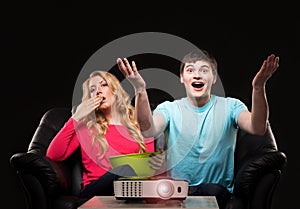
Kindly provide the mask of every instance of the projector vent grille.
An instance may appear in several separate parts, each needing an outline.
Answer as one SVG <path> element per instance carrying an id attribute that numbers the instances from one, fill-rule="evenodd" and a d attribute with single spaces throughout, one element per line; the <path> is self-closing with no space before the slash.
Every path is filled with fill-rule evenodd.
<path id="1" fill-rule="evenodd" d="M 122 196 L 127 197 L 141 197 L 143 196 L 142 191 L 142 183 L 137 181 L 128 181 L 126 182 L 122 182 Z"/>

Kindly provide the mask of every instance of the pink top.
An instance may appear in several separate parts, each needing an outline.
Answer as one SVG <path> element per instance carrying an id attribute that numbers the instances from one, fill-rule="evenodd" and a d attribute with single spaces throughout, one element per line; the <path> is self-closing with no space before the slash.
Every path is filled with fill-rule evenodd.
<path id="1" fill-rule="evenodd" d="M 81 124 L 77 122 L 71 117 L 65 124 L 64 126 L 58 133 L 51 142 L 48 148 L 46 155 L 49 158 L 55 161 L 62 161 L 66 159 L 80 146 L 81 150 L 83 169 L 83 177 L 82 182 L 83 188 L 91 182 L 91 181 L 96 180 L 107 172 L 111 167 L 107 157 L 123 154 L 138 153 L 139 151 L 139 146 L 137 142 L 131 137 L 126 127 L 122 125 L 114 125 L 110 124 L 107 132 L 105 136 L 109 146 L 105 157 L 101 159 L 97 159 L 98 150 L 100 149 L 99 145 L 96 141 L 93 144 L 90 132 L 85 125 Z M 154 138 L 146 138 L 144 139 L 147 149 L 147 151 L 152 152 L 154 151 Z"/>

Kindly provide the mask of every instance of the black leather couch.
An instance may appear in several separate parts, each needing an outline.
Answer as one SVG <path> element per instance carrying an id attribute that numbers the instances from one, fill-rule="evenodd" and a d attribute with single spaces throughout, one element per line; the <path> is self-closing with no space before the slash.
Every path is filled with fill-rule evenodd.
<path id="1" fill-rule="evenodd" d="M 71 108 L 54 108 L 47 111 L 41 120 L 30 143 L 27 151 L 23 153 L 16 153 L 10 159 L 11 166 L 16 171 L 24 193 L 26 205 L 27 209 L 77 209 L 79 205 L 83 204 L 87 199 L 79 198 L 81 175 L 80 153 L 76 151 L 70 159 L 60 163 L 53 162 L 45 157 L 46 150 L 49 144 L 55 135 L 71 115 Z M 228 209 L 232 208 L 239 209 L 271 209 L 273 194 L 287 161 L 286 155 L 282 152 L 278 151 L 275 139 L 269 125 L 266 135 L 261 137 L 250 135 L 239 130 L 235 156 L 235 187 L 234 192 L 235 198 L 228 203 Z"/>

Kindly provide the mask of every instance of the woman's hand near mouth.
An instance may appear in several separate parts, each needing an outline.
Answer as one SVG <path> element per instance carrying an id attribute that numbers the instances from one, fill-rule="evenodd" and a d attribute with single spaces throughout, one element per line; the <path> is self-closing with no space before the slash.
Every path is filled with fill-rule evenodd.
<path id="1" fill-rule="evenodd" d="M 81 120 L 83 118 L 89 114 L 97 108 L 104 99 L 104 97 L 94 96 L 96 97 L 89 98 L 89 99 L 84 101 L 79 105 L 78 106 L 75 113 L 72 116 L 73 119 L 77 121 Z"/>

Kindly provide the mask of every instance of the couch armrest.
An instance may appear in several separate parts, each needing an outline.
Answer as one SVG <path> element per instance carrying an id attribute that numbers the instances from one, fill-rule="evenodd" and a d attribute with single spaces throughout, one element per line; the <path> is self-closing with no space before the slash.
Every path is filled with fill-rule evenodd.
<path id="1" fill-rule="evenodd" d="M 248 197 L 254 189 L 255 185 L 255 184 L 260 181 L 258 180 L 268 173 L 274 172 L 274 170 L 282 170 L 285 166 L 287 162 L 287 160 L 286 156 L 283 152 L 277 151 L 274 151 L 263 154 L 262 156 L 256 157 L 245 163 L 240 169 L 237 173 L 234 184 L 234 194 L 235 196 L 245 198 L 243 197 Z"/>
<path id="2" fill-rule="evenodd" d="M 33 153 L 16 153 L 10 158 L 10 162 L 12 166 L 13 167 L 19 172 L 25 174 L 30 174 L 34 176 L 39 180 L 45 191 L 48 195 L 52 195 L 56 193 L 59 186 L 59 179 L 56 168 L 52 166 L 56 163 L 54 162 L 50 162 L 46 157 Z"/>

